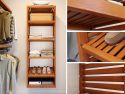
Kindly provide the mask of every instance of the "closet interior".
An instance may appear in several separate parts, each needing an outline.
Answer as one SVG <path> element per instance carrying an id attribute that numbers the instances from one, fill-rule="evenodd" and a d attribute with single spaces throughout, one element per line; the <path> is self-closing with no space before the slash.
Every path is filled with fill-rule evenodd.
<path id="1" fill-rule="evenodd" d="M 120 40 L 119 42 L 114 44 L 110 44 L 106 43 L 105 38 L 105 36 L 109 33 L 105 32 L 78 32 L 77 34 L 78 50 L 79 48 L 80 61 L 95 62 L 99 61 L 100 62 L 124 62 L 125 60 L 125 47 L 124 42 L 125 44 L 125 39 Z M 122 32 L 117 33 L 120 34 L 120 33 L 123 34 Z M 113 37 L 115 38 L 118 36 Z"/>
<path id="2" fill-rule="evenodd" d="M 17 78 L 18 80 L 17 74 L 18 76 L 18 70 L 19 62 L 20 62 L 19 58 L 14 55 L 13 54 L 13 53 L 9 51 L 11 50 L 13 45 L 13 41 L 15 40 L 15 23 L 13 15 L 11 9 L 1 0 L 0 1 L 0 93 L 3 94 L 8 94 L 6 93 L 11 94 L 9 93 L 15 94 L 16 84 Z"/>
<path id="3" fill-rule="evenodd" d="M 68 15 L 67 19 L 68 23 L 68 30 L 81 30 L 85 31 L 86 29 L 87 31 L 94 30 L 98 30 L 96 31 L 103 30 L 101 31 L 107 30 L 111 31 L 116 30 L 124 30 L 125 28 L 125 15 L 124 13 L 125 9 L 124 5 L 125 1 L 123 0 L 120 1 L 120 4 L 109 2 L 113 0 L 92 0 L 94 1 L 88 0 L 68 0 L 68 9 L 67 13 Z M 90 61 L 94 61 L 98 60 L 106 62 L 124 62 L 125 53 L 124 46 L 124 40 L 118 43 L 119 44 L 110 45 L 106 44 L 104 39 L 106 34 L 104 33 L 98 34 L 100 33 L 94 32 L 92 31 L 91 33 L 87 32 L 81 32 L 77 33 L 78 46 L 80 61 L 83 62 Z M 95 36 L 93 35 L 97 36 L 93 39 L 89 40 L 89 38 Z"/>
<path id="4" fill-rule="evenodd" d="M 106 30 L 124 30 L 125 28 L 125 24 L 121 22 L 125 22 L 125 15 L 124 13 L 125 9 L 124 5 L 125 1 L 123 0 L 122 1 L 120 5 L 118 4 L 112 3 L 108 1 L 115 1 L 113 0 L 92 0 L 94 1 L 88 0 L 68 0 L 68 9 L 67 13 L 68 15 L 67 19 L 68 23 L 68 29 L 72 29 L 87 30 L 101 30 L 99 29 Z M 104 26 L 108 26 L 106 25 L 111 25 L 105 28 Z M 116 24 L 118 25 L 113 25 L 115 24 L 118 23 Z M 117 24 L 119 23 L 121 23 L 121 24 Z"/>
<path id="5" fill-rule="evenodd" d="M 56 86 L 56 7 L 52 5 L 34 5 L 32 6 L 28 6 L 27 9 L 27 87 L 30 88 L 55 88 Z"/>
<path id="6" fill-rule="evenodd" d="M 80 87 L 80 93 L 78 94 L 124 94 L 125 92 L 125 88 L 124 90 L 125 85 L 124 81 L 125 79 L 125 75 L 124 75 L 125 73 L 124 68 L 125 70 L 125 65 L 123 64 L 113 64 L 115 63 L 109 64 L 111 63 L 107 64 L 100 64 L 94 63 L 96 64 L 80 64 L 80 70 L 79 68 L 80 76 L 80 81 L 79 79 Z"/>
<path id="7" fill-rule="evenodd" d="M 7 6 L 5 2 L 2 1 L 4 0 L 0 0 L 0 4 L 1 10 L 0 11 L 2 12 L 4 10 L 9 12 L 10 13 L 12 13 L 11 9 Z M 11 48 L 13 46 L 11 44 L 7 43 L 3 43 L 5 42 L 1 43 L 0 42 L 0 46 L 1 50 L 3 48 Z M 1 36 L 2 38 L 2 34 L 1 32 Z M 2 23 L 1 22 L 1 24 L 2 24 Z M 3 10 L 2 10 L 2 9 L 3 9 Z"/>

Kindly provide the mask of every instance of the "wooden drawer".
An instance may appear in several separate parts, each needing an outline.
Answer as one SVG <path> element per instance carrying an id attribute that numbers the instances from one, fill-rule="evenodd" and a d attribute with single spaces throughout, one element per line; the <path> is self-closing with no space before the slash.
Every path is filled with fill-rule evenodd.
<path id="1" fill-rule="evenodd" d="M 52 21 L 53 19 L 53 14 L 51 13 L 31 13 L 30 16 L 30 20 L 33 21 Z"/>

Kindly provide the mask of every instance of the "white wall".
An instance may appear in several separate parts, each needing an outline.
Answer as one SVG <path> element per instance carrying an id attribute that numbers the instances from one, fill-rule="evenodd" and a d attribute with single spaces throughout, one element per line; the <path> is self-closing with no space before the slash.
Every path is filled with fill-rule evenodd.
<path id="1" fill-rule="evenodd" d="M 79 94 L 79 64 L 67 64 L 67 94 Z"/>
<path id="2" fill-rule="evenodd" d="M 19 72 L 17 86 L 17 90 L 16 88 L 17 93 L 15 94 L 65 94 L 66 89 L 66 85 L 65 81 L 66 81 L 65 77 L 66 73 L 65 71 L 66 69 L 65 64 L 66 46 L 65 42 L 66 36 L 65 37 L 66 27 L 66 8 L 66 0 L 49 0 L 53 2 L 52 3 L 57 5 L 57 61 L 57 78 L 57 88 L 53 89 L 41 89 L 43 88 L 37 89 L 28 89 L 26 86 L 26 52 L 26 11 L 27 5 L 31 5 L 32 4 L 30 0 L 4 0 L 8 6 L 12 9 L 14 17 L 15 17 L 16 23 L 16 29 L 18 37 L 18 39 L 15 44 L 15 46 L 13 50 L 13 52 L 18 58 L 19 56 L 20 61 Z"/>

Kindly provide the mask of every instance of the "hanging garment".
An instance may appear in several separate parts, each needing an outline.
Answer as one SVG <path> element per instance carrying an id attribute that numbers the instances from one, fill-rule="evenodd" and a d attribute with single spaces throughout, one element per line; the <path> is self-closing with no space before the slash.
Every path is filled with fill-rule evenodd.
<path id="1" fill-rule="evenodd" d="M 0 93 L 1 94 L 16 94 L 15 89 L 16 91 L 16 86 L 17 72 L 19 61 L 19 59 L 17 57 L 10 54 L 6 54 L 1 56 L 5 56 L 3 57 L 6 58 L 8 61 L 6 65 L 5 67 L 4 65 L 4 70 L 5 72 L 3 73 L 8 74 L 4 77 L 5 79 L 5 81 L 3 82 L 6 82 L 0 85 L 4 86 L 5 93 L 4 91 L 4 93 Z M 5 60 L 3 60 L 0 62 L 6 63 Z M 1 87 L 0 90 L 1 91 L 3 91 Z M 2 69 L 3 70 L 1 67 L 0 70 Z"/>
<path id="2" fill-rule="evenodd" d="M 9 72 L 8 66 L 9 68 L 9 61 L 7 60 L 3 60 L 1 61 L 0 62 L 0 94 L 9 94 L 9 83 L 10 79 Z"/>
<path id="3" fill-rule="evenodd" d="M 14 24 L 14 19 L 11 14 L 7 11 L 4 11 L 0 13 L 0 43 L 8 43 L 12 42 L 12 41 L 14 37 L 13 37 L 15 33 L 15 31 L 14 27 L 15 29 Z"/>

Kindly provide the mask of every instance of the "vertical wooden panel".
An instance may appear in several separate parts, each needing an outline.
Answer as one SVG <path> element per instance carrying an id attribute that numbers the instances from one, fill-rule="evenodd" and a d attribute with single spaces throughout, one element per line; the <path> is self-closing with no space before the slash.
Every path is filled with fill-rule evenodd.
<path id="1" fill-rule="evenodd" d="M 83 94 L 85 89 L 84 82 L 83 83 L 84 77 L 84 66 L 85 68 L 84 64 L 80 64 L 79 67 L 79 76 L 80 74 L 79 81 L 79 86 L 80 94 Z M 83 71 L 82 72 L 82 70 L 83 70 Z"/>
<path id="2" fill-rule="evenodd" d="M 80 62 L 85 62 L 89 61 L 89 57 L 85 51 L 83 49 L 81 45 L 88 42 L 88 36 L 87 32 L 78 32 L 77 35 L 77 40 L 78 44 L 77 42 L 79 52 Z"/>

